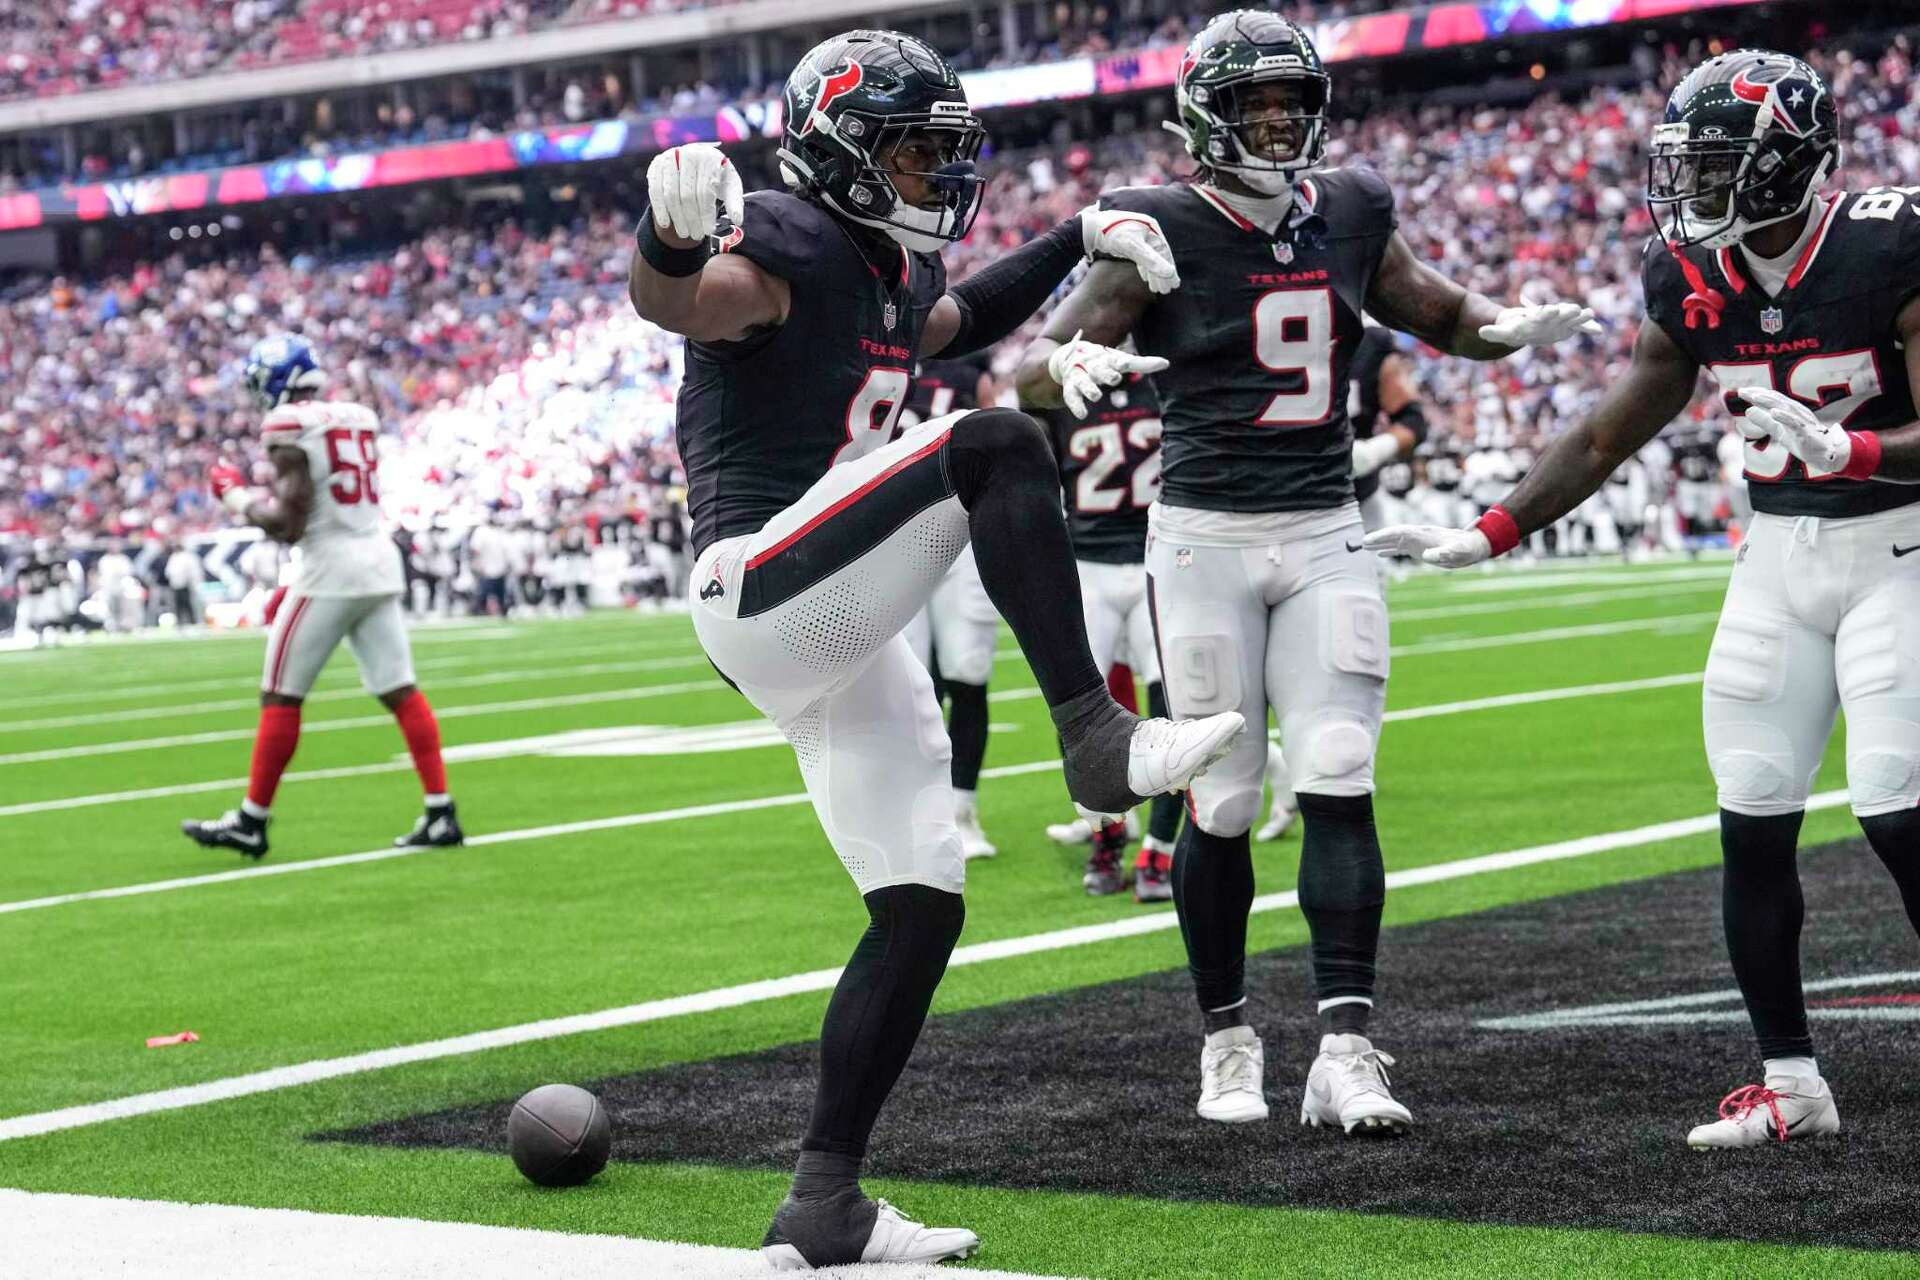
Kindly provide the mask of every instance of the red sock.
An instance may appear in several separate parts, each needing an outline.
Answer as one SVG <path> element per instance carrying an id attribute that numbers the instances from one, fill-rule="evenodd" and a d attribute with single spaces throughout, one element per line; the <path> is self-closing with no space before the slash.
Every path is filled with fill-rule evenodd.
<path id="1" fill-rule="evenodd" d="M 436 718 L 425 694 L 417 690 L 393 711 L 405 739 L 426 795 L 440 797 L 447 793 L 446 774 L 442 757 L 440 733 Z"/>
<path id="2" fill-rule="evenodd" d="M 301 709 L 300 705 L 270 705 L 262 708 L 251 761 L 247 800 L 263 811 L 270 807 L 282 775 L 295 752 L 300 735 Z"/>
<path id="3" fill-rule="evenodd" d="M 1109 671 L 1108 684 L 1111 695 L 1119 705 L 1128 711 L 1137 715 L 1139 711 L 1135 679 L 1132 669 L 1125 665 L 1117 664 Z"/>

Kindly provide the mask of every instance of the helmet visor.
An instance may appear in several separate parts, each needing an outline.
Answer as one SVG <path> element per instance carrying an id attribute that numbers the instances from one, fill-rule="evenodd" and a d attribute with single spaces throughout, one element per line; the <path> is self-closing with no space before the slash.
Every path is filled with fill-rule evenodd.
<path id="1" fill-rule="evenodd" d="M 1735 215 L 1735 199 L 1754 148 L 1752 140 L 1687 138 L 1663 125 L 1656 130 L 1648 160 L 1647 199 L 1655 218 L 1670 239 L 1682 244 L 1697 242 L 1729 224 Z"/>
<path id="2" fill-rule="evenodd" d="M 1256 167 L 1286 168 L 1303 162 L 1315 144 L 1328 101 L 1328 83 L 1325 75 L 1299 74 L 1251 79 L 1221 87 L 1214 108 L 1238 144 L 1243 161 Z"/>
<path id="3" fill-rule="evenodd" d="M 877 128 L 871 150 L 872 170 L 882 176 L 896 194 L 895 215 L 885 220 L 932 232 L 941 239 L 954 240 L 965 238 L 980 207 L 979 195 L 984 182 L 974 166 L 987 135 L 976 119 L 950 122 L 934 119 L 908 122 L 891 121 Z"/>

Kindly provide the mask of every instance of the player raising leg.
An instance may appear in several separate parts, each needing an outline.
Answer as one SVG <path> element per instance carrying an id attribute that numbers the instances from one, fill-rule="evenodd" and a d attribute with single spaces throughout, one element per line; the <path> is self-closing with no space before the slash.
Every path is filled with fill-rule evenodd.
<path id="1" fill-rule="evenodd" d="M 458 846 L 464 839 L 446 783 L 438 725 L 427 698 L 416 686 L 400 603 L 404 579 L 398 548 L 380 527 L 377 469 L 378 419 L 365 406 L 317 398 L 327 382 L 305 340 L 285 334 L 257 343 L 247 361 L 246 380 L 268 412 L 262 427 L 275 477 L 271 496 L 246 487 L 238 469 L 218 466 L 211 475 L 215 496 L 229 511 L 302 552 L 295 578 L 271 620 L 257 729 L 246 796 L 238 807 L 215 819 L 183 821 L 182 832 L 204 846 L 230 849 L 257 860 L 267 854 L 270 810 L 279 782 L 298 745 L 303 700 L 342 639 L 354 653 L 364 685 L 396 718 L 425 792 L 425 811 L 396 846 Z"/>
<path id="2" fill-rule="evenodd" d="M 1184 722 L 1135 719 L 1116 706 L 1089 654 L 1079 611 L 1060 607 L 1080 595 L 1051 453 L 1037 424 L 1016 410 L 988 409 L 933 419 L 895 439 L 894 427 L 918 358 L 983 350 L 1015 331 L 1087 252 L 1124 256 L 1162 290 L 1178 284 L 1150 218 L 1076 215 L 948 290 L 938 249 L 966 235 L 982 184 L 972 165 L 985 136 L 951 65 L 917 38 L 861 29 L 811 49 L 788 79 L 780 160 L 789 192 L 744 192 L 730 161 L 713 146 L 677 146 L 653 160 L 629 287 L 641 316 L 690 338 L 676 417 L 696 546 L 691 615 L 708 657 L 791 741 L 824 832 L 862 893 L 871 922 L 844 969 L 824 1018 L 818 1088 L 790 1194 L 777 1210 L 762 1247 L 774 1267 L 800 1269 L 857 1262 L 930 1262 L 970 1254 L 979 1242 L 970 1230 L 927 1228 L 863 1193 L 858 1178 L 873 1125 L 910 1053 L 964 921 L 964 863 L 954 817 L 949 745 L 928 673 L 901 634 L 966 544 L 972 544 L 986 593 L 1011 627 L 1060 731 L 1069 792 L 1094 812 L 1119 813 L 1147 795 L 1183 787 L 1229 747 L 1245 725 L 1237 713 Z"/>

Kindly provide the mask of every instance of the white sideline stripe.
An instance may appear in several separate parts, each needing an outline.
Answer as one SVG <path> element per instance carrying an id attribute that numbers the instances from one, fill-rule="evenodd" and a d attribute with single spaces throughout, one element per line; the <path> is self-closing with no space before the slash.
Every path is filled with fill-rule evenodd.
<path id="1" fill-rule="evenodd" d="M 672 1277 L 676 1280 L 764 1280 L 771 1272 L 758 1250 L 476 1224 L 211 1204 L 193 1204 L 0 1190 L 0 1221 L 6 1222 L 6 1257 L 36 1277 L 135 1275 L 151 1280 L 330 1280 L 344 1276 L 402 1276 L 428 1280 L 630 1280 L 640 1277 Z M 955 1273 L 920 1264 L 878 1264 L 859 1267 L 861 1280 L 930 1280 L 951 1274 L 983 1280 L 1045 1280 L 1034 1275 L 997 1270 L 967 1270 Z"/>
<path id="2" fill-rule="evenodd" d="M 1534 1013 L 1477 1021 L 1476 1026 L 1489 1029 L 1543 1029 L 1563 1024 L 1586 1023 L 1596 1019 L 1617 1019 L 1630 1022 L 1642 1019 L 1664 1021 L 1696 1016 L 1700 1007 L 1717 1004 L 1740 1004 L 1744 998 L 1738 988 L 1635 1001 L 1550 1009 Z M 1920 981 L 1920 969 L 1836 977 L 1803 983 L 1803 991 L 1809 993 Z M 1744 1008 L 1732 1012 L 1744 1018 Z"/>
<path id="3" fill-rule="evenodd" d="M 1717 619 L 1719 611 L 1705 611 L 1655 618 L 1552 628 L 1528 632 L 1423 642 L 1391 648 L 1391 656 L 1398 657 L 1454 652 L 1620 634 L 1639 631 L 1684 631 Z"/>
<path id="4" fill-rule="evenodd" d="M 1586 569 L 1567 568 L 1547 571 L 1466 575 L 1456 571 L 1434 571 L 1443 591 L 1462 594 L 1513 593 L 1610 583 L 1627 584 L 1674 582 L 1729 578 L 1734 562 L 1730 554 L 1698 565 L 1636 572 L 1630 569 L 1593 567 Z M 1432 578 L 1414 579 L 1414 586 Z"/>
<path id="5" fill-rule="evenodd" d="M 702 655 L 605 663 L 524 668 L 433 680 L 432 690 L 488 686 L 532 678 L 567 679 L 592 675 L 617 674 L 707 666 L 707 659 Z M 67 728 L 124 721 L 189 717 L 259 707 L 258 694 L 249 697 L 158 706 L 19 721 L 0 721 L 0 733 Z M 370 699 L 364 688 L 356 685 L 310 693 L 304 700 L 306 704 Z M 230 689 L 241 683 L 235 679 L 213 682 L 213 687 Z"/>
<path id="6" fill-rule="evenodd" d="M 596 704 L 717 690 L 725 687 L 719 680 L 701 680 L 579 694 L 435 708 L 436 718 L 442 720 L 509 712 Z M 0 764 L 32 763 L 227 741 L 250 740 L 257 734 L 254 727 L 119 741 L 0 755 Z M 302 735 L 392 724 L 392 714 L 385 713 L 302 724 Z"/>
<path id="7" fill-rule="evenodd" d="M 635 1025 L 832 989 L 842 970 L 820 970 L 431 1041 L 281 1067 L 203 1083 L 0 1120 L 0 1142 L 222 1101 L 418 1062 L 459 1056 L 508 1046 Z M 1385 876 L 1388 889 L 1429 884 L 1665 841 L 1718 830 L 1718 813 L 1393 872 Z M 959 947 L 951 956 L 950 968 L 1065 949 L 1178 929 L 1177 915 L 1171 911 L 1158 911 L 1114 921 Z M 1256 896 L 1250 910 L 1260 914 L 1297 906 L 1297 891 Z M 1835 790 L 1810 797 L 1809 811 L 1847 803 L 1845 791 Z"/>
<path id="8" fill-rule="evenodd" d="M 1400 657 L 1501 647 L 1650 630 L 1683 630 L 1719 616 L 1716 610 L 1675 616 L 1426 642 L 1391 648 L 1391 656 Z M 248 728 L 144 739 L 128 740 L 0 755 L 0 765 L 39 762 L 226 741 L 251 740 L 256 730 Z M 505 711 L 550 708 L 723 688 L 718 680 L 582 694 L 435 709 L 440 720 Z M 389 716 L 377 715 L 324 721 L 303 726 L 303 733 L 366 727 L 388 723 Z M 996 651 L 996 663 L 1019 657 L 1018 648 L 1004 647 Z"/>
<path id="9" fill-rule="evenodd" d="M 1696 683 L 1704 677 L 1702 671 L 1636 680 L 1548 689 L 1388 711 L 1383 719 L 1392 722 L 1591 696 L 1600 696 Z M 115 792 L 93 794 L 0 806 L 0 818 L 28 814 L 217 791 L 245 786 L 249 779 L 243 777 Z M 411 769 L 411 763 L 403 760 L 371 765 L 297 771 L 283 775 L 283 781 L 303 781 L 341 778 Z M 988 701 L 1001 702 L 1037 699 L 1041 693 L 1037 687 L 990 692 Z"/>
<path id="10" fill-rule="evenodd" d="M 0 903 L 0 915 L 89 901 L 146 895 L 185 888 L 403 858 L 431 852 L 446 856 L 444 850 L 384 847 L 355 853 L 281 863 L 270 863 L 221 872 Z M 468 848 L 623 828 L 804 804 L 810 801 L 805 792 L 711 803 L 470 836 L 465 841 Z M 997 778 L 1058 770 L 1061 762 L 1056 759 L 983 769 L 982 777 Z"/>
<path id="11" fill-rule="evenodd" d="M 1726 584 L 1717 580 L 1709 583 L 1671 585 L 1629 589 L 1596 591 L 1532 598 L 1522 601 L 1502 600 L 1439 606 L 1389 609 L 1390 620 L 1396 622 L 1439 619 L 1455 617 L 1510 613 L 1525 610 L 1568 607 L 1650 597 L 1670 597 L 1683 594 L 1720 592 Z"/>

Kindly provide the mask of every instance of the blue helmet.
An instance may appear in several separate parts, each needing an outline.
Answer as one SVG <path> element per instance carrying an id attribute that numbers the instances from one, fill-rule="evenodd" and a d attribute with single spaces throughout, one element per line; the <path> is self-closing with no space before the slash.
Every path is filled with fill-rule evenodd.
<path id="1" fill-rule="evenodd" d="M 326 386 L 327 376 L 319 367 L 311 346 L 305 339 L 293 334 L 278 334 L 259 341 L 250 351 L 244 370 L 245 382 L 264 408 L 273 408 L 285 403 L 294 390 L 318 391 Z"/>

